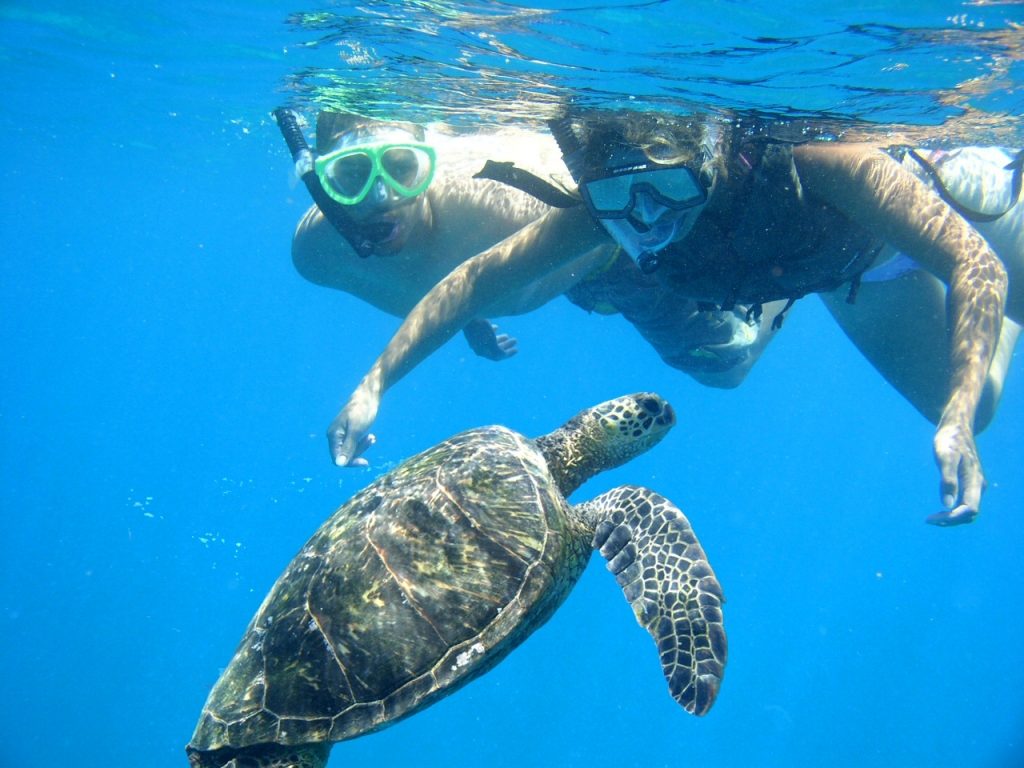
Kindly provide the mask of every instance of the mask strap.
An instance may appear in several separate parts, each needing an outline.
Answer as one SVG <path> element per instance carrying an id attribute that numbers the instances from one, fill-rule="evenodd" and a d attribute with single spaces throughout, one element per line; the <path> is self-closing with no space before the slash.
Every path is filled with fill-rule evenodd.
<path id="1" fill-rule="evenodd" d="M 942 180 L 936 168 L 918 153 L 916 149 L 909 149 L 909 156 L 919 164 L 933 182 L 940 197 L 958 213 L 965 218 L 971 221 L 982 223 L 994 222 L 1009 212 L 1018 202 L 1022 185 L 1022 169 L 1024 169 L 1024 150 L 1020 151 L 1012 162 L 1005 166 L 1004 170 L 1012 170 L 1013 174 L 1011 182 L 1011 199 L 1009 204 L 1004 210 L 993 213 L 986 213 L 969 208 L 955 199 Z"/>
<path id="2" fill-rule="evenodd" d="M 486 160 L 484 167 L 473 176 L 474 179 L 488 179 L 506 184 L 534 197 L 547 205 L 557 208 L 570 208 L 581 204 L 579 197 L 575 196 L 547 181 L 523 169 L 515 167 L 512 162 Z"/>

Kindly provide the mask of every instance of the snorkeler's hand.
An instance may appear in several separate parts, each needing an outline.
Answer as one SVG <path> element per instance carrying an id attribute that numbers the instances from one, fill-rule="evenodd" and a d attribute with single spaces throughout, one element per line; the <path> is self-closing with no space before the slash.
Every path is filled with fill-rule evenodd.
<path id="1" fill-rule="evenodd" d="M 327 434 L 331 456 L 337 466 L 368 466 L 368 461 L 360 456 L 375 443 L 375 437 L 369 430 L 375 419 L 379 405 L 379 397 L 362 385 L 352 395 L 346 404 L 329 426 Z"/>
<path id="2" fill-rule="evenodd" d="M 467 324 L 463 330 L 464 335 L 472 350 L 479 356 L 491 360 L 498 361 L 513 357 L 517 352 L 517 340 L 512 336 L 497 333 L 497 326 L 484 319 L 474 319 Z"/>
<path id="3" fill-rule="evenodd" d="M 941 476 L 940 492 L 945 510 L 929 516 L 926 521 L 937 526 L 952 526 L 972 522 L 977 515 L 985 482 L 972 431 L 969 427 L 964 425 L 941 423 L 934 437 L 934 452 Z"/>

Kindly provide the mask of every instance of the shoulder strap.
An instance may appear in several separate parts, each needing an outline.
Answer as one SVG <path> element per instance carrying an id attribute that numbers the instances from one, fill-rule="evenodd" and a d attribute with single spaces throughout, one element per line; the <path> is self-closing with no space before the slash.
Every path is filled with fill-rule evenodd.
<path id="1" fill-rule="evenodd" d="M 580 199 L 549 182 L 523 169 L 515 167 L 512 162 L 503 162 L 487 160 L 483 168 L 472 177 L 483 178 L 500 182 L 526 193 L 548 205 L 557 208 L 571 208 L 581 204 Z"/>
<path id="2" fill-rule="evenodd" d="M 941 198 L 963 217 L 969 220 L 982 223 L 996 221 L 1010 211 L 1018 202 L 1022 186 L 1022 174 L 1024 174 L 1024 149 L 1020 150 L 1012 161 L 1004 167 L 1004 170 L 1012 170 L 1013 174 L 1011 182 L 1011 197 L 1009 205 L 1003 210 L 995 213 L 986 213 L 969 208 L 963 205 L 956 200 L 945 185 L 935 167 L 919 154 L 916 149 L 910 149 L 909 154 L 923 169 L 935 185 L 937 191 Z"/>

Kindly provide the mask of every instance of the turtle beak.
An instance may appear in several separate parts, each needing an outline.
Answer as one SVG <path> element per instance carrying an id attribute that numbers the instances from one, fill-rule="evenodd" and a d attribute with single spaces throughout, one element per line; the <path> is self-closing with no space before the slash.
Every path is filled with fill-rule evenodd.
<path id="1" fill-rule="evenodd" d="M 656 420 L 660 423 L 667 426 L 673 426 L 676 422 L 676 418 L 674 410 L 670 404 L 666 402 L 661 415 Z"/>

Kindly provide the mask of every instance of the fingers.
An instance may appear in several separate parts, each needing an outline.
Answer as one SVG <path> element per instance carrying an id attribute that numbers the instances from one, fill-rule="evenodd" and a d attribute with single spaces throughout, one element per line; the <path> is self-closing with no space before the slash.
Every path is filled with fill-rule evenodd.
<path id="1" fill-rule="evenodd" d="M 925 521 L 931 524 L 945 527 L 970 523 L 977 516 L 985 483 L 980 461 L 971 435 L 963 429 L 953 428 L 939 428 L 935 438 L 935 457 L 940 470 L 940 494 L 943 506 L 948 509 L 929 516 Z"/>
<path id="2" fill-rule="evenodd" d="M 977 455 L 964 455 L 961 464 L 960 483 L 961 497 L 957 500 L 962 502 L 958 508 L 967 508 L 971 514 L 972 520 L 980 506 L 981 496 L 985 487 L 985 481 Z"/>
<path id="3" fill-rule="evenodd" d="M 466 325 L 463 332 L 472 350 L 479 356 L 494 361 L 504 360 L 515 354 L 516 339 L 505 334 L 497 334 L 497 326 L 485 320 L 475 320 Z"/>
<path id="4" fill-rule="evenodd" d="M 492 322 L 491 326 L 497 347 L 501 355 L 501 359 L 506 359 L 515 355 L 518 351 L 516 338 L 507 334 L 498 332 L 498 326 Z"/>
<path id="5" fill-rule="evenodd" d="M 498 334 L 495 338 L 497 345 L 499 351 L 502 359 L 506 359 L 511 357 L 518 353 L 517 343 L 517 339 L 507 334 Z"/>
<path id="6" fill-rule="evenodd" d="M 337 428 L 332 425 L 328 432 L 328 436 L 329 448 L 332 459 L 336 466 L 341 467 L 348 466 L 350 460 L 354 454 L 354 446 L 350 437 L 349 432 L 345 427 Z"/>
<path id="7" fill-rule="evenodd" d="M 478 352 L 481 355 L 495 361 L 507 359 L 513 356 L 518 352 L 517 345 L 517 339 L 507 334 L 499 333 L 497 324 L 490 323 L 490 336 L 489 343 L 486 348 L 486 353 Z"/>
<path id="8" fill-rule="evenodd" d="M 940 473 L 940 496 L 942 505 L 947 508 L 955 506 L 959 493 L 959 471 L 961 459 L 961 453 L 952 446 L 937 438 L 935 448 L 935 457 Z"/>
<path id="9" fill-rule="evenodd" d="M 346 408 L 335 419 L 328 428 L 327 434 L 330 454 L 336 466 L 340 467 L 351 466 L 365 466 L 369 463 L 364 459 L 359 458 L 365 451 L 375 443 L 376 439 L 372 433 L 365 433 L 357 425 L 355 420 Z"/>
<path id="10" fill-rule="evenodd" d="M 376 437 L 373 433 L 368 433 L 361 438 L 357 446 L 354 454 L 350 459 L 349 466 L 369 466 L 368 460 L 361 455 L 376 443 Z"/>
<path id="11" fill-rule="evenodd" d="M 950 527 L 969 523 L 973 521 L 977 515 L 977 508 L 972 508 L 965 504 L 948 511 L 944 510 L 930 515 L 926 518 L 926 522 L 930 524 L 942 527 Z"/>
<path id="12" fill-rule="evenodd" d="M 956 505 L 960 495 L 960 487 L 959 480 L 961 472 L 961 463 L 965 456 L 965 446 L 961 430 L 955 426 L 941 427 L 936 431 L 933 444 L 935 459 L 940 472 L 940 496 L 942 505 L 948 509 L 952 509 Z"/>
<path id="13" fill-rule="evenodd" d="M 362 436 L 357 442 L 348 437 L 352 434 L 351 430 L 346 434 L 340 431 L 331 431 L 328 436 L 332 458 L 337 467 L 364 467 L 369 466 L 368 460 L 361 455 L 377 442 L 375 435 L 371 433 Z"/>
<path id="14" fill-rule="evenodd" d="M 336 466 L 364 466 L 366 461 L 358 461 L 361 454 L 374 444 L 376 438 L 370 432 L 378 411 L 379 403 L 379 394 L 371 383 L 364 381 L 351 396 L 346 404 L 330 424 L 327 433 L 330 454 Z"/>

